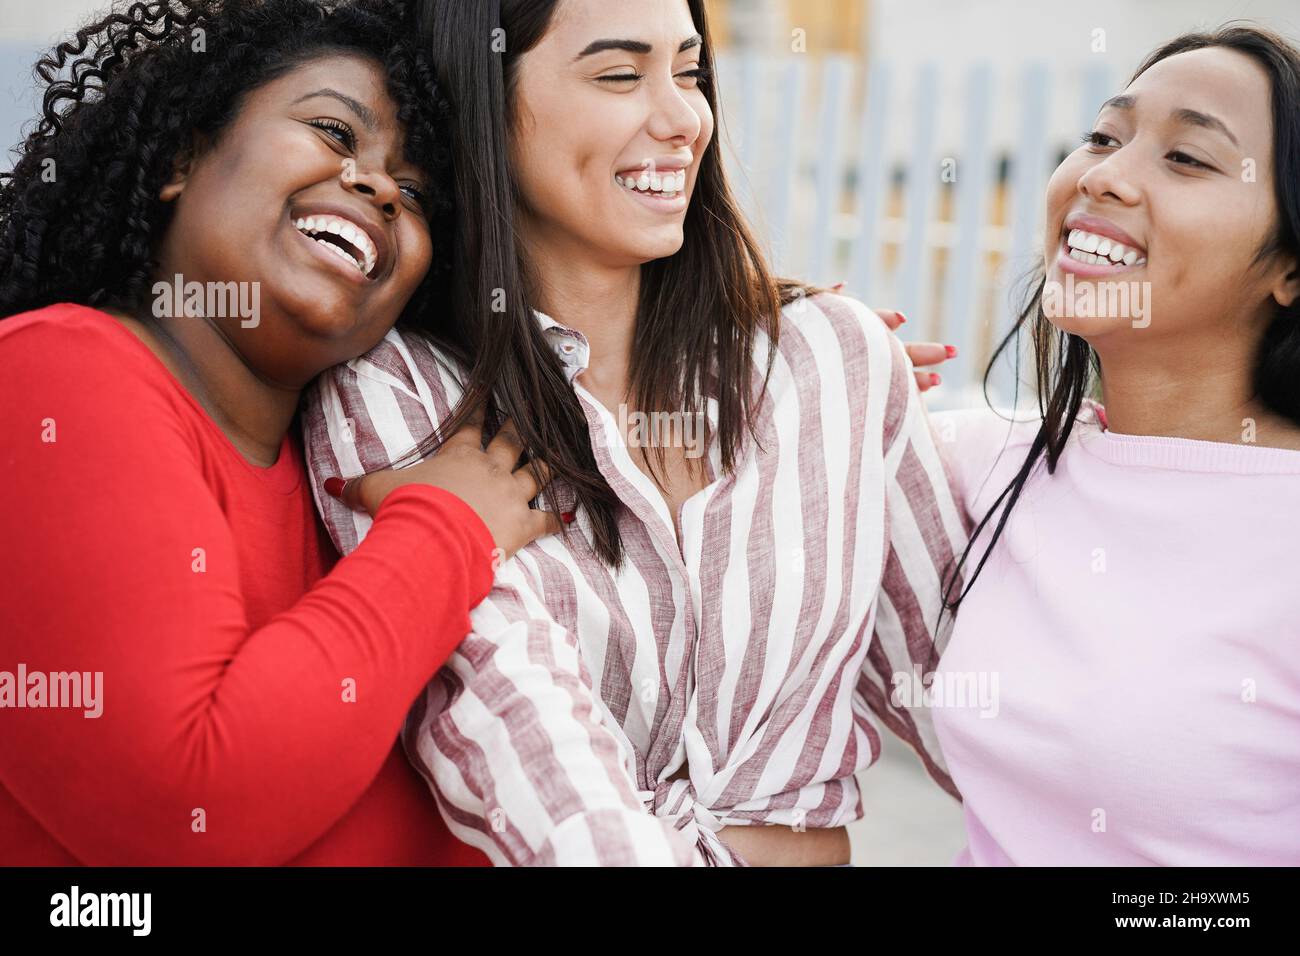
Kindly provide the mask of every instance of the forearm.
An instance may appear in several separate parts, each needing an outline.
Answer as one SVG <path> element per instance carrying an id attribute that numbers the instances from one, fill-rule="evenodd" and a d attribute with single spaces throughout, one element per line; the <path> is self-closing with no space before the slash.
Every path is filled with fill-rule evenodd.
<path id="1" fill-rule="evenodd" d="M 575 645 L 564 631 L 549 622 L 516 622 L 486 638 L 477 633 L 468 638 L 412 716 L 407 735 L 408 753 L 430 782 L 449 826 L 463 839 L 483 849 L 497 864 L 694 865 L 699 861 L 692 842 L 646 810 L 636 786 L 628 752 L 602 720 Z"/>

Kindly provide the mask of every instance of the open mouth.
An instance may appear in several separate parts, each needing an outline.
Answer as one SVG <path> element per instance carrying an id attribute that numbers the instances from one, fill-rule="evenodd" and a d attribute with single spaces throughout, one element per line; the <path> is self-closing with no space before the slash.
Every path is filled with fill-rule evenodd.
<path id="1" fill-rule="evenodd" d="M 615 181 L 621 187 L 637 194 L 664 200 L 675 199 L 685 191 L 686 169 L 663 171 L 643 170 L 635 170 L 625 171 L 615 174 Z"/>
<path id="2" fill-rule="evenodd" d="M 374 279 L 378 269 L 378 253 L 373 241 L 361 227 L 339 216 L 317 214 L 293 220 L 296 229 L 357 270 L 368 279 Z"/>
<path id="3" fill-rule="evenodd" d="M 1109 266 L 1120 269 L 1145 265 L 1147 260 L 1145 250 L 1122 243 L 1112 238 L 1078 228 L 1069 230 L 1064 239 L 1064 252 L 1073 260 L 1091 266 Z"/>

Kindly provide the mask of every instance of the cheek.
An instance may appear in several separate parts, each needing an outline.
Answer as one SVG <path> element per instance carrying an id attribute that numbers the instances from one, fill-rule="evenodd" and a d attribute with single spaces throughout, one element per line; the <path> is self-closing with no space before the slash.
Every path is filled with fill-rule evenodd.
<path id="1" fill-rule="evenodd" d="M 693 146 L 697 156 L 703 153 L 711 142 L 714 131 L 714 119 L 713 114 L 704 95 L 700 92 L 697 96 L 698 101 L 695 105 L 696 111 L 700 118 L 700 133 L 696 142 Z"/>
<path id="2" fill-rule="evenodd" d="M 1045 209 L 1049 225 L 1059 224 L 1068 212 L 1069 206 L 1077 192 L 1079 180 L 1086 170 L 1086 163 L 1073 154 L 1065 159 L 1052 174 L 1047 187 Z"/>
<path id="3" fill-rule="evenodd" d="M 427 273 L 432 262 L 432 242 L 427 229 L 408 220 L 403 226 L 398 241 L 401 250 L 399 265 L 391 278 L 393 295 L 400 300 L 399 310 L 412 297 Z"/>

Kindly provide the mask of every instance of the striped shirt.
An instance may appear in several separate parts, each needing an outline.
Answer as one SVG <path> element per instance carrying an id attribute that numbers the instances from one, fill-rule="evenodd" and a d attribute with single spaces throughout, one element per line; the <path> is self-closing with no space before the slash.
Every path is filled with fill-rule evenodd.
<path id="1" fill-rule="evenodd" d="M 898 341 L 865 305 L 827 293 L 785 306 L 769 387 L 757 411 L 757 443 L 747 437 L 731 473 L 722 474 L 716 440 L 704 452 L 708 485 L 681 504 L 678 533 L 661 492 L 635 462 L 620 420 L 582 386 L 590 351 L 585 336 L 539 313 L 538 318 L 585 410 L 596 462 L 622 504 L 617 517 L 627 558 L 617 571 L 600 561 L 581 510 L 568 533 L 539 539 L 499 567 L 493 591 L 471 614 L 472 632 L 414 706 L 404 734 L 408 755 L 427 778 L 450 829 L 499 864 L 744 864 L 715 834 L 722 826 L 780 824 L 800 829 L 840 827 L 863 816 L 856 775 L 880 755 L 879 722 L 916 749 L 934 780 L 956 797 L 924 707 L 897 704 L 896 677 L 932 672 L 947 635 L 937 631 L 942 579 L 966 537 L 907 359 Z M 386 467 L 428 436 L 461 394 L 456 367 L 421 337 L 394 329 L 372 352 L 323 374 L 309 396 L 303 427 L 316 501 L 337 547 L 346 555 L 366 533 L 371 520 L 321 492 L 324 479 Z M 756 374 L 765 371 L 769 342 L 755 345 Z M 706 415 L 716 425 L 716 402 L 709 398 Z"/>

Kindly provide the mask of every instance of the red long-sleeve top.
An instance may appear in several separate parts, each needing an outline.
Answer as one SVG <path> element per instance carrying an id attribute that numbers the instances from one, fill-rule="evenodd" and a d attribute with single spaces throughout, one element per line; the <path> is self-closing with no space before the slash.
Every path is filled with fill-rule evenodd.
<path id="1" fill-rule="evenodd" d="M 147 346 L 111 316 L 80 305 L 61 304 L 0 321 L 0 673 L 37 672 L 102 672 L 102 716 L 87 718 L 85 708 L 21 707 L 0 695 L 0 865 L 306 864 L 311 865 L 482 864 L 485 856 L 450 836 L 427 789 L 395 742 L 410 703 L 470 628 L 468 612 L 490 589 L 492 539 L 482 520 L 459 498 L 428 486 L 406 486 L 387 496 L 364 543 L 340 561 L 316 521 L 297 437 L 286 437 L 275 466 L 250 465 Z"/>

